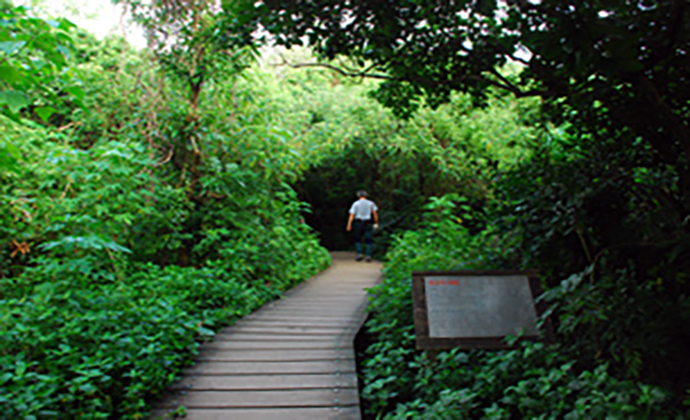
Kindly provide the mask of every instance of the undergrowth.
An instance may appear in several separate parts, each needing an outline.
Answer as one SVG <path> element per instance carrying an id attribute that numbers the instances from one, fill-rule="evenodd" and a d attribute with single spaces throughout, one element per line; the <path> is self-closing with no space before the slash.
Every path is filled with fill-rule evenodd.
<path id="1" fill-rule="evenodd" d="M 388 253 L 383 282 L 370 290 L 370 319 L 365 326 L 374 342 L 366 349 L 362 372 L 364 412 L 368 418 L 411 419 L 651 419 L 683 418 L 677 398 L 670 390 L 621 370 L 613 358 L 588 359 L 585 348 L 600 337 L 580 336 L 570 341 L 552 345 L 516 341 L 516 337 L 506 338 L 513 348 L 499 351 L 453 349 L 433 356 L 415 349 L 411 287 L 412 271 L 506 268 L 514 263 L 514 249 L 517 239 L 488 228 L 474 235 L 464 225 L 475 216 L 465 201 L 453 195 L 434 200 L 428 205 L 423 224 L 416 230 L 406 232 L 399 236 Z M 544 298 L 552 307 L 548 314 L 568 314 L 575 312 L 568 299 L 582 299 L 571 278 L 548 292 Z M 559 337 L 572 333 L 571 323 L 587 324 L 587 317 L 558 324 Z M 592 295 L 588 294 L 601 305 L 609 299 L 604 296 Z M 627 340 L 620 333 L 616 338 L 619 345 Z M 601 316 L 614 314 L 615 304 Z"/>

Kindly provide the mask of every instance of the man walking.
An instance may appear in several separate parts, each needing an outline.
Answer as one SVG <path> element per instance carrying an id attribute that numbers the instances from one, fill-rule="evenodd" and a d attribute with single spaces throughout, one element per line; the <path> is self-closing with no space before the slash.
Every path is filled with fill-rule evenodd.
<path id="1" fill-rule="evenodd" d="M 367 199 L 367 192 L 360 189 L 357 193 L 358 200 L 354 202 L 349 211 L 349 217 L 346 230 L 351 232 L 354 221 L 355 239 L 355 246 L 357 253 L 356 261 L 361 261 L 364 257 L 362 249 L 362 240 L 364 240 L 366 245 L 366 261 L 371 262 L 373 229 L 378 229 L 378 209 L 375 203 Z"/>

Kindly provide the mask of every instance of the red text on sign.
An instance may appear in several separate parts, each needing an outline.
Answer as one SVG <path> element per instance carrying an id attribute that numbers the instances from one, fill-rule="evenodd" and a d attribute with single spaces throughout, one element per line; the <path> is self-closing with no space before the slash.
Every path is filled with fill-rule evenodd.
<path id="1" fill-rule="evenodd" d="M 459 286 L 459 280 L 430 280 L 429 283 L 430 286 Z"/>

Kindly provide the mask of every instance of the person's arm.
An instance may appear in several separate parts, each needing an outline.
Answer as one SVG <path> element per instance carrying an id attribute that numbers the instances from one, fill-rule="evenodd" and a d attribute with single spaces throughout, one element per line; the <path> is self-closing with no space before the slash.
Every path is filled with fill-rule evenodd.
<path id="1" fill-rule="evenodd" d="M 372 213 L 374 220 L 374 229 L 378 229 L 379 225 L 379 221 L 378 212 L 375 210 L 373 210 Z"/>
<path id="2" fill-rule="evenodd" d="M 349 218 L 347 224 L 346 231 L 351 231 L 352 225 L 352 223 L 354 219 L 354 213 L 350 213 Z"/>

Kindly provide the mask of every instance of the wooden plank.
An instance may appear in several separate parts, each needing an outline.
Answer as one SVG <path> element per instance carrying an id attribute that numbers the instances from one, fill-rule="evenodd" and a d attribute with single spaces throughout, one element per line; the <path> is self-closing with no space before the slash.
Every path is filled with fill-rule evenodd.
<path id="1" fill-rule="evenodd" d="M 293 294 L 284 298 L 275 301 L 281 301 L 293 299 L 300 299 L 305 298 L 318 299 L 322 297 L 335 299 L 339 298 L 343 299 L 347 299 L 353 296 L 359 296 L 363 297 L 366 295 L 365 291 L 372 285 L 366 285 L 341 287 L 331 284 L 324 284 L 320 286 L 312 285 L 312 289 L 306 290 L 298 294 Z"/>
<path id="2" fill-rule="evenodd" d="M 308 297 L 291 299 L 277 300 L 270 304 L 273 307 L 284 305 L 302 306 L 307 305 L 314 308 L 320 308 L 337 307 L 346 308 L 351 307 L 355 304 L 361 303 L 361 299 L 366 297 L 364 296 L 355 296 L 354 298 L 331 300 L 315 297 Z"/>
<path id="3" fill-rule="evenodd" d="M 300 308 L 291 308 L 287 309 L 269 308 L 263 308 L 254 313 L 252 316 L 261 316 L 267 314 L 274 317 L 283 317 L 294 316 L 311 317 L 328 320 L 343 320 L 343 314 L 324 311 L 318 311 L 312 310 L 307 307 Z M 364 312 L 363 308 L 362 310 L 356 312 Z M 353 310 L 347 313 L 356 311 Z"/>
<path id="4" fill-rule="evenodd" d="M 245 408 L 235 409 L 231 411 L 220 409 L 190 409 L 186 410 L 185 420 L 306 420 L 310 419 L 317 420 L 360 420 L 360 412 L 358 407 L 344 407 L 336 408 L 330 407 L 326 408 L 318 407 L 313 408 L 302 408 L 280 409 L 272 408 L 250 409 Z M 153 413 L 153 418 L 162 418 L 168 414 L 171 410 L 166 408 L 165 410 L 158 410 Z"/>
<path id="5" fill-rule="evenodd" d="M 251 376 L 241 375 L 187 376 L 176 382 L 170 387 L 174 390 L 215 391 L 231 390 L 292 389 L 309 389 L 357 388 L 357 378 L 354 373 L 337 375 L 329 374 L 272 375 Z"/>
<path id="6" fill-rule="evenodd" d="M 350 311 L 346 313 L 337 313 L 331 312 L 306 310 L 303 308 L 296 308 L 292 309 L 286 308 L 281 308 L 274 311 L 272 315 L 285 318 L 300 317 L 311 317 L 327 321 L 332 321 L 336 320 L 341 321 L 352 321 L 365 312 L 363 311 Z"/>
<path id="7" fill-rule="evenodd" d="M 246 363 L 261 362 L 327 362 L 342 363 L 349 360 L 354 360 L 354 355 L 347 356 L 335 354 L 331 356 L 317 357 L 312 357 L 308 355 L 296 355 L 286 356 L 278 354 L 267 355 L 257 354 L 247 354 L 242 356 L 238 356 L 234 354 L 225 352 L 219 352 L 208 355 L 202 355 L 197 358 L 197 361 L 206 363 L 219 362 L 231 363 L 240 362 Z"/>
<path id="8" fill-rule="evenodd" d="M 350 388 L 335 388 L 331 390 L 277 390 L 255 391 L 206 391 L 179 393 L 164 403 L 161 407 L 173 408 L 180 405 L 190 408 L 256 408 L 279 407 L 333 407 L 354 406 L 358 405 L 359 399 L 357 390 Z"/>
<path id="9" fill-rule="evenodd" d="M 350 314 L 354 313 L 356 308 L 348 307 L 328 306 L 330 305 L 320 306 L 284 304 L 285 305 L 277 305 L 272 308 L 272 312 L 279 313 L 298 313 L 308 315 L 323 315 L 341 318 L 346 317 Z"/>
<path id="10" fill-rule="evenodd" d="M 270 317 L 274 319 L 281 319 L 288 320 L 292 319 L 299 320 L 314 320 L 323 322 L 340 323 L 350 324 L 355 322 L 359 316 L 365 313 L 363 312 L 355 312 L 344 315 L 336 315 L 321 313 L 308 312 L 303 310 L 299 311 L 295 310 L 277 310 L 271 313 Z M 259 314 L 256 318 L 263 318 L 265 314 Z"/>
<path id="11" fill-rule="evenodd" d="M 232 374 L 236 375 L 269 374 L 331 374 L 335 372 L 346 373 L 351 373 L 356 371 L 353 363 L 326 361 L 288 362 L 274 361 L 269 362 L 215 362 L 209 363 L 201 362 L 194 366 L 185 370 L 184 375 L 227 375 Z"/>
<path id="12" fill-rule="evenodd" d="M 326 319 L 321 317 L 309 315 L 294 315 L 290 316 L 257 316 L 240 321 L 235 325 L 244 325 L 252 323 L 256 323 L 256 325 L 272 324 L 279 325 L 298 325 L 335 326 L 348 327 L 356 324 L 359 320 L 350 318 L 344 319 Z"/>
<path id="13" fill-rule="evenodd" d="M 350 319 L 357 313 L 356 308 L 349 308 L 345 310 L 341 310 L 331 307 L 318 308 L 308 307 L 304 305 L 294 306 L 295 307 L 283 306 L 274 308 L 273 313 L 279 316 L 288 316 L 292 315 L 301 316 L 309 316 L 309 315 L 323 318 L 328 317 L 341 320 L 345 320 Z"/>
<path id="14" fill-rule="evenodd" d="M 370 284 L 355 285 L 357 284 L 349 285 L 341 285 L 339 288 L 337 284 L 329 283 L 324 283 L 320 284 L 312 284 L 309 288 L 305 288 L 296 293 L 285 295 L 279 300 L 284 300 L 306 296 L 322 296 L 336 299 L 337 298 L 345 299 L 350 297 L 342 293 L 344 291 L 351 291 L 355 294 L 363 293 L 365 289 L 371 286 Z"/>
<path id="15" fill-rule="evenodd" d="M 337 336 L 336 334 L 328 335 L 291 334 L 287 334 L 278 336 L 274 334 L 258 333 L 242 333 L 238 332 L 236 333 L 229 332 L 227 333 L 220 333 L 215 336 L 215 341 L 230 340 L 237 341 L 235 340 L 254 341 L 279 341 L 286 342 L 291 341 L 306 342 L 333 341 Z"/>
<path id="16" fill-rule="evenodd" d="M 348 328 L 354 326 L 358 326 L 358 320 L 333 321 L 323 320 L 316 317 L 307 318 L 303 317 L 282 318 L 274 317 L 256 317 L 254 318 L 246 319 L 236 323 L 236 327 L 251 325 L 262 327 L 308 327 L 331 328 Z"/>
<path id="17" fill-rule="evenodd" d="M 345 298 L 327 298 L 315 296 L 303 296 L 305 297 L 294 298 L 276 301 L 273 305 L 275 306 L 283 304 L 306 305 L 310 307 L 326 307 L 330 306 L 339 307 L 349 307 L 360 304 L 363 296 L 356 296 Z"/>
<path id="18" fill-rule="evenodd" d="M 292 299 L 279 300 L 275 301 L 268 306 L 275 307 L 283 305 L 304 306 L 308 306 L 311 308 L 327 308 L 331 307 L 340 308 L 345 308 L 352 307 L 354 303 L 360 303 L 362 298 L 366 296 L 359 297 L 358 295 L 357 299 L 349 299 L 346 301 L 341 300 L 335 301 L 326 301 L 316 297 L 312 298 L 301 298 L 292 300 Z"/>
<path id="19" fill-rule="evenodd" d="M 335 349 L 345 348 L 349 343 L 339 343 L 334 340 L 322 341 L 311 341 L 307 342 L 301 341 L 286 341 L 238 340 L 220 340 L 204 344 L 202 348 L 207 349 L 228 349 L 258 350 L 263 349 L 302 350 Z"/>
<path id="20" fill-rule="evenodd" d="M 289 298 L 276 300 L 271 303 L 295 301 L 311 301 L 308 303 L 314 303 L 346 301 L 350 303 L 359 299 L 366 299 L 366 287 L 346 288 L 336 289 L 331 285 L 324 285 L 333 293 L 325 293 L 314 290 L 297 295 L 290 296 Z"/>
<path id="21" fill-rule="evenodd" d="M 304 326 L 287 325 L 279 326 L 271 325 L 244 324 L 240 325 L 235 325 L 225 330 L 229 333 L 249 333 L 272 334 L 280 335 L 285 334 L 295 335 L 293 334 L 312 335 L 336 335 L 345 328 L 343 326 L 335 327 L 311 326 L 304 325 Z"/>
<path id="22" fill-rule="evenodd" d="M 351 314 L 365 312 L 363 311 L 350 311 L 343 313 L 336 313 L 329 311 L 319 311 L 311 310 L 308 308 L 303 307 L 301 308 L 280 308 L 282 309 L 275 308 L 270 311 L 270 315 L 276 317 L 282 317 L 286 318 L 293 317 L 308 317 L 326 320 L 347 320 L 351 318 Z M 269 313 L 268 311 L 264 312 L 257 312 L 257 315 L 263 315 Z"/>
<path id="23" fill-rule="evenodd" d="M 352 351 L 336 351 L 335 349 L 325 350 L 315 350 L 311 349 L 301 350 L 287 350 L 283 349 L 275 350 L 217 350 L 219 349 L 207 350 L 203 349 L 196 360 L 208 362 L 211 361 L 272 361 L 276 360 L 283 361 L 317 361 L 340 359 L 351 359 L 355 357 Z"/>
<path id="24" fill-rule="evenodd" d="M 327 305 L 322 307 L 302 305 L 285 304 L 273 307 L 273 312 L 280 313 L 284 312 L 288 314 L 292 313 L 296 313 L 308 315 L 320 315 L 335 316 L 341 318 L 346 318 L 357 311 L 355 307 L 346 307 L 346 308 L 335 306 L 329 306 Z"/>

